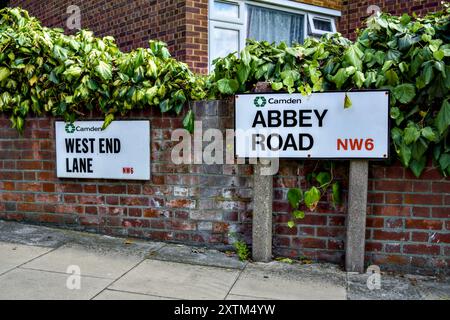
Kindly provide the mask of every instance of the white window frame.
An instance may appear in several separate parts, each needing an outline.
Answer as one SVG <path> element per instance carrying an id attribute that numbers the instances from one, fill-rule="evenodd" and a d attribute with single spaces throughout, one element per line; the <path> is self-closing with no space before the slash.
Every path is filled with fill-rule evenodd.
<path id="1" fill-rule="evenodd" d="M 221 28 L 239 31 L 239 52 L 244 48 L 247 37 L 247 16 L 248 14 L 247 5 L 251 5 L 301 15 L 304 17 L 304 39 L 310 36 L 319 36 L 330 32 L 329 31 L 317 30 L 314 26 L 313 19 L 316 18 L 324 19 L 331 22 L 332 28 L 332 33 L 336 32 L 336 22 L 335 18 L 341 16 L 341 11 L 322 7 L 288 0 L 218 0 L 239 6 L 239 19 L 226 19 L 218 15 L 213 12 L 214 0 L 209 0 L 208 11 L 208 59 L 209 71 L 212 71 L 211 49 L 212 45 L 212 32 L 213 28 Z"/>
<path id="2" fill-rule="evenodd" d="M 335 19 L 334 19 L 330 17 L 316 14 L 308 13 L 308 19 L 311 32 L 310 33 L 314 35 L 321 35 L 319 36 L 329 33 L 336 33 L 337 31 L 336 26 Z M 314 24 L 314 19 L 322 20 L 323 21 L 330 22 L 332 31 L 321 30 L 316 28 Z"/>
<path id="3" fill-rule="evenodd" d="M 220 21 L 228 23 L 244 24 L 245 23 L 245 19 L 246 13 L 245 3 L 241 1 L 225 0 L 218 0 L 218 1 L 231 4 L 236 5 L 239 7 L 239 18 L 237 19 L 227 19 L 221 16 L 216 14 L 212 9 L 214 5 L 215 0 L 209 0 L 209 20 Z"/>
<path id="4" fill-rule="evenodd" d="M 246 40 L 246 29 L 244 24 L 235 24 L 226 22 L 218 21 L 211 21 L 211 19 L 209 23 L 208 40 L 208 52 L 209 70 L 211 73 L 212 69 L 212 59 L 211 54 L 213 30 L 215 28 L 234 30 L 239 32 L 239 37 L 238 44 L 239 42 L 238 54 L 239 56 L 240 51 L 244 49 Z"/>

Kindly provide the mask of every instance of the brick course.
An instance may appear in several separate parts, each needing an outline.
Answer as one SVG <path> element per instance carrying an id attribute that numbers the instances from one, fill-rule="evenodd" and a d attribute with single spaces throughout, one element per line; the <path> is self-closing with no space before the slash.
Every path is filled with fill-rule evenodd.
<path id="1" fill-rule="evenodd" d="M 152 128 L 151 137 L 152 178 L 149 182 L 70 179 L 57 179 L 55 175 L 54 119 L 36 118 L 28 119 L 25 133 L 21 138 L 3 115 L 0 119 L 0 218 L 61 226 L 108 234 L 228 248 L 232 240 L 229 233 L 236 233 L 250 245 L 251 235 L 253 170 L 251 165 L 174 165 L 170 160 L 171 147 L 177 142 L 170 141 L 172 129 L 181 127 L 182 116 L 162 115 L 155 109 L 135 113 L 123 119 L 150 119 Z M 379 264 L 385 269 L 427 273 L 449 272 L 450 259 L 450 180 L 442 177 L 430 163 L 422 177 L 418 179 L 396 162 L 389 166 L 374 162 L 370 167 L 366 240 L 366 264 Z M 314 212 L 306 211 L 306 218 L 298 221 L 294 229 L 287 226 L 291 210 L 286 197 L 288 189 L 296 186 L 307 187 L 306 176 L 315 166 L 317 162 L 281 161 L 279 173 L 274 177 L 273 224 L 274 232 L 273 245 L 275 255 L 324 261 L 343 264 L 346 229 L 346 202 L 334 209 L 330 204 L 330 196 L 324 197 Z M 201 103 L 195 108 L 197 120 L 203 120 L 203 128 L 233 128 L 233 105 L 226 102 Z M 347 198 L 348 162 L 337 162 L 334 175 L 342 184 L 344 190 L 343 199 Z"/>

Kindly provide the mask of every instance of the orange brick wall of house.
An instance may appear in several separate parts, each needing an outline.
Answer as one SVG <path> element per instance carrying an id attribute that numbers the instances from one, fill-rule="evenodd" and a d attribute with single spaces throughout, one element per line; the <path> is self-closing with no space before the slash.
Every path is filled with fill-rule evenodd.
<path id="1" fill-rule="evenodd" d="M 397 15 L 401 15 L 404 13 L 422 15 L 442 9 L 441 0 L 342 0 L 342 16 L 340 19 L 338 30 L 345 36 L 353 40 L 356 38 L 356 29 L 364 27 L 364 21 L 372 14 L 370 10 L 368 11 L 369 6 L 374 5 L 379 7 L 382 12 L 386 12 Z"/>
<path id="2" fill-rule="evenodd" d="M 314 5 L 332 9 L 341 10 L 342 6 L 342 0 L 295 0 L 293 1 L 297 2 Z"/>
<path id="3" fill-rule="evenodd" d="M 116 0 L 112 1 L 106 0 L 10 0 L 10 6 L 17 6 L 29 11 L 30 15 L 37 17 L 45 26 L 64 28 L 67 33 L 75 32 L 67 28 L 66 23 L 71 14 L 66 12 L 69 5 L 79 5 L 81 16 L 81 27 L 92 30 L 98 36 L 114 36 L 120 48 L 125 51 L 140 47 L 148 47 L 149 39 L 157 39 L 168 43 L 171 53 L 179 59 L 189 64 L 194 72 L 206 72 L 208 65 L 208 18 L 208 0 L 188 0 L 184 1 L 174 0 Z"/>

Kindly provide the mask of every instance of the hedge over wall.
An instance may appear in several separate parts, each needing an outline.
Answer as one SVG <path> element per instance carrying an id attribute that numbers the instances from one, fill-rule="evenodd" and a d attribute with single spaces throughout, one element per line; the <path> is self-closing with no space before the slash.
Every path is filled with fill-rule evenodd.
<path id="1" fill-rule="evenodd" d="M 444 175 L 450 174 L 450 145 L 448 138 L 450 119 L 449 89 L 450 85 L 450 7 L 444 4 L 445 10 L 419 18 L 406 15 L 398 17 L 385 14 L 369 19 L 367 28 L 360 32 L 357 40 L 353 43 L 337 34 L 324 36 L 320 40 L 309 38 L 303 43 L 291 46 L 250 41 L 239 57 L 233 54 L 215 61 L 215 72 L 207 77 L 193 74 L 184 63 L 171 58 L 166 44 L 150 40 L 150 48 L 140 48 L 127 53 L 120 52 L 112 37 L 97 38 L 89 31 L 83 30 L 74 35 L 65 35 L 62 30 L 43 27 L 38 21 L 19 8 L 7 8 L 0 10 L 0 111 L 10 116 L 12 125 L 20 131 L 24 129 L 24 119 L 31 114 L 40 115 L 45 113 L 63 117 L 69 122 L 81 117 L 89 110 L 96 109 L 105 115 L 105 127 L 113 120 L 116 114 L 124 114 L 133 109 L 159 107 L 162 112 L 181 112 L 189 100 L 215 99 L 250 91 L 261 81 L 270 82 L 274 91 L 300 92 L 305 95 L 322 90 L 389 89 L 391 93 L 393 127 L 392 132 L 392 144 L 401 162 L 419 176 L 425 167 L 428 156 L 432 156 Z M 193 127 L 193 113 L 189 110 L 183 123 L 191 131 Z M 353 107 L 347 97 L 343 102 L 343 108 Z"/>

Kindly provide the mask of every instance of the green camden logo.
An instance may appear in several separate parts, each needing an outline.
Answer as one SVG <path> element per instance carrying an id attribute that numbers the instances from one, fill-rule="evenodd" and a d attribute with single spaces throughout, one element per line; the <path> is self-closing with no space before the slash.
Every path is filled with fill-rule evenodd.
<path id="1" fill-rule="evenodd" d="M 75 125 L 72 123 L 68 123 L 65 125 L 65 129 L 66 133 L 69 133 L 70 134 L 75 132 Z"/>
<path id="2" fill-rule="evenodd" d="M 254 99 L 254 105 L 257 107 L 264 107 L 266 105 L 267 101 L 265 97 L 259 96 Z"/>

